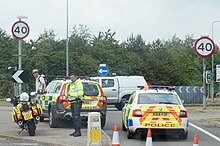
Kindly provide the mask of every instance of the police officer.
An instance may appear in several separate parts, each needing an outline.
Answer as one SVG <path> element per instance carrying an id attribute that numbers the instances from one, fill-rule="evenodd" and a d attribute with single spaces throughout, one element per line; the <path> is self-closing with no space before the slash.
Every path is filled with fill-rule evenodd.
<path id="1" fill-rule="evenodd" d="M 35 77 L 36 81 L 35 85 L 36 91 L 36 95 L 41 92 L 42 94 L 44 92 L 46 87 L 46 83 L 44 79 L 44 77 L 39 74 L 39 70 L 35 69 L 32 71 L 32 75 Z"/>
<path id="2" fill-rule="evenodd" d="M 73 72 L 70 74 L 70 78 L 72 82 L 68 85 L 67 96 L 68 94 L 68 101 L 70 102 L 72 114 L 73 116 L 73 120 L 75 132 L 69 135 L 72 136 L 76 137 L 81 136 L 81 118 L 80 114 L 82 106 L 82 102 L 81 98 L 82 98 L 84 93 L 83 90 L 83 86 L 80 80 L 77 80 L 77 76 L 75 72 Z"/>

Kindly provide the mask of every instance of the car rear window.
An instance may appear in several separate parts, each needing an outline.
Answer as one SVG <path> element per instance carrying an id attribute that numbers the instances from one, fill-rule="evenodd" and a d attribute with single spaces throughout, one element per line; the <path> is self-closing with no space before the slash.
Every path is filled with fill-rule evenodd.
<path id="1" fill-rule="evenodd" d="M 177 95 L 170 93 L 140 93 L 138 97 L 138 104 L 171 104 L 178 105 L 180 104 L 178 99 Z"/>
<path id="2" fill-rule="evenodd" d="M 96 84 L 90 83 L 84 83 L 86 82 L 82 83 L 83 85 L 84 95 L 89 96 L 98 96 L 99 94 L 98 86 Z"/>

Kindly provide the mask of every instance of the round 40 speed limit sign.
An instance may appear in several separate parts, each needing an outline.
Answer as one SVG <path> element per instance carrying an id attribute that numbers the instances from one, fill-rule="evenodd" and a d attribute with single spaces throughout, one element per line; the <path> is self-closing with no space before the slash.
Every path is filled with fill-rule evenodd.
<path id="1" fill-rule="evenodd" d="M 206 58 L 210 56 L 214 53 L 215 48 L 215 44 L 214 44 L 213 40 L 208 37 L 202 37 L 196 40 L 194 48 L 197 55 L 202 56 L 200 57 Z"/>
<path id="2" fill-rule="evenodd" d="M 15 38 L 19 39 L 23 39 L 27 37 L 30 31 L 30 29 L 27 23 L 23 21 L 18 21 L 14 23 L 12 27 L 12 33 Z"/>

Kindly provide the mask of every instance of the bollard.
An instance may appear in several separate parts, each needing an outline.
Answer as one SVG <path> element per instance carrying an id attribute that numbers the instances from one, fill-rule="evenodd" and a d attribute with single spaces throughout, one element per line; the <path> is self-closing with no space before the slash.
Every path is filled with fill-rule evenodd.
<path id="1" fill-rule="evenodd" d="M 87 134 L 87 146 L 101 146 L 101 122 L 100 113 L 96 112 L 92 112 L 88 114 L 88 119 Z"/>

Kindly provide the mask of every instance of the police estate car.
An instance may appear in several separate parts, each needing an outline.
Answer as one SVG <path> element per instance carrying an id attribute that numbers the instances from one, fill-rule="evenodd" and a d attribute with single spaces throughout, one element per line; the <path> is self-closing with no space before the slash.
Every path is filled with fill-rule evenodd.
<path id="1" fill-rule="evenodd" d="M 187 139 L 188 133 L 188 127 L 189 121 L 187 117 L 187 112 L 182 104 L 178 94 L 174 91 L 174 87 L 166 86 L 144 86 L 141 90 L 137 90 L 133 92 L 129 99 L 128 103 L 123 107 L 122 114 L 122 127 L 123 131 L 127 131 L 127 138 L 129 139 L 137 133 L 140 132 L 146 132 L 149 127 L 153 133 L 164 134 L 176 134 L 182 139 Z"/>
<path id="2" fill-rule="evenodd" d="M 72 114 L 70 109 L 70 105 L 67 99 L 68 86 L 71 82 L 70 80 L 63 77 L 58 77 L 58 78 L 50 82 L 48 86 L 46 88 L 46 92 L 38 97 L 38 100 L 41 106 L 43 111 L 40 117 L 40 121 L 44 121 L 44 118 L 49 118 L 49 124 L 51 128 L 55 128 L 59 126 L 60 120 L 61 119 L 70 119 L 72 118 Z M 82 120 L 87 120 L 89 111 L 90 112 L 99 112 L 101 115 L 101 125 L 102 129 L 104 127 L 106 122 L 107 104 L 107 98 L 104 94 L 101 87 L 100 86 L 97 82 L 85 80 L 81 80 L 81 81 L 83 85 L 84 95 L 82 99 L 83 102 L 82 107 L 81 114 Z"/>

